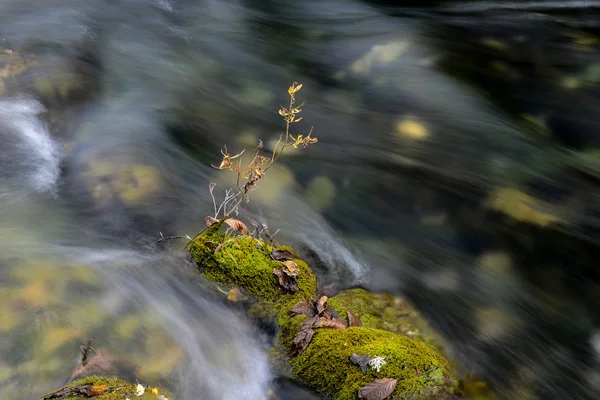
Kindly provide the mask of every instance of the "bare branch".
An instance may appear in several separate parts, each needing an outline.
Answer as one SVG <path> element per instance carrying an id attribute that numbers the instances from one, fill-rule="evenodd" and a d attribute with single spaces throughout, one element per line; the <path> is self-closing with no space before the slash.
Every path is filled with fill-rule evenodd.
<path id="1" fill-rule="evenodd" d="M 218 213 L 217 211 L 216 202 L 213 192 L 215 187 L 216 187 L 216 183 L 212 182 L 210 182 L 209 186 L 209 190 L 213 203 L 213 207 L 215 215 L 215 219 L 216 218 Z"/>
<path id="2" fill-rule="evenodd" d="M 96 350 L 91 346 L 92 342 L 93 341 L 89 338 L 86 346 L 80 346 L 81 353 L 81 357 L 80 361 L 81 365 L 85 366 L 87 365 L 88 355 L 90 351 L 96 354 Z"/>
<path id="3" fill-rule="evenodd" d="M 163 232 L 159 232 L 159 238 L 157 242 L 157 245 L 164 241 L 178 239 L 184 239 L 193 240 L 189 235 L 177 236 L 170 236 L 166 237 L 161 233 Z"/>
<path id="4" fill-rule="evenodd" d="M 230 202 L 237 198 L 240 194 L 240 193 L 231 194 L 233 189 L 227 189 L 225 192 L 225 197 L 223 201 L 220 205 L 215 211 L 215 213 L 214 217 L 217 218 L 222 209 L 223 211 L 223 215 L 227 215 L 228 214 L 227 207 Z"/>

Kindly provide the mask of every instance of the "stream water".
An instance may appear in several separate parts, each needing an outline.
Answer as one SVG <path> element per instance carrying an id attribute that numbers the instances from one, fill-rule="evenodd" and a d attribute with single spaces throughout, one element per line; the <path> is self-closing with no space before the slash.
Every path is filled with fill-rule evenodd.
<path id="1" fill-rule="evenodd" d="M 448 352 L 460 365 L 459 374 L 474 374 L 486 380 L 500 399 L 597 399 L 600 395 L 599 165 L 600 47 L 598 4 L 592 1 L 470 2 L 415 2 L 415 7 L 399 7 L 383 1 L 149 0 L 0 0 L 0 67 L 0 399 L 35 399 L 66 382 L 88 338 L 117 358 L 118 372 L 124 377 L 164 386 L 183 399 L 265 399 L 270 389 L 283 399 L 321 397 L 280 378 L 267 357 L 271 337 L 209 290 L 180 252 L 185 240 L 157 244 L 158 235 L 196 235 L 214 208 L 208 185 L 215 181 L 218 199 L 234 182 L 227 173 L 215 170 L 224 143 L 234 152 L 262 141 L 268 150 L 284 127 L 278 111 L 290 82 L 302 82 L 303 120 L 297 127 L 306 133 L 312 126 L 320 142 L 303 151 L 290 151 L 259 185 L 239 218 L 250 215 L 268 225 L 279 241 L 294 244 L 317 270 L 323 283 L 338 288 L 361 286 L 409 298 L 448 342 Z"/>

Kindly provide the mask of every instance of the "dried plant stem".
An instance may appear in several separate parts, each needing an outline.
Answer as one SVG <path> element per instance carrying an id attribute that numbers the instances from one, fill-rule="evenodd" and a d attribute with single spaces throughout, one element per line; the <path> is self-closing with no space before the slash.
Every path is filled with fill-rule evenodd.
<path id="1" fill-rule="evenodd" d="M 254 189 L 258 181 L 264 177 L 266 173 L 279 158 L 287 148 L 291 146 L 295 148 L 299 146 L 306 147 L 310 144 L 315 144 L 319 140 L 312 136 L 312 127 L 307 136 L 300 134 L 295 135 L 290 132 L 291 124 L 301 121 L 302 117 L 298 116 L 304 103 L 296 106 L 295 93 L 301 89 L 302 85 L 295 82 L 288 88 L 289 101 L 288 108 L 282 106 L 279 111 L 285 122 L 285 132 L 281 134 L 269 156 L 260 155 L 264 145 L 261 140 L 254 151 L 253 156 L 248 164 L 244 164 L 242 156 L 245 152 L 245 149 L 234 155 L 230 154 L 225 144 L 221 153 L 223 157 L 219 166 L 212 166 L 220 170 L 230 170 L 236 174 L 236 181 L 237 193 L 232 194 L 230 188 L 226 191 L 224 200 L 218 207 L 214 194 L 215 182 L 210 182 L 209 189 L 213 204 L 214 218 L 218 218 L 221 211 L 223 216 L 221 220 L 226 221 L 232 213 L 238 215 L 238 210 L 242 203 L 249 200 L 248 193 Z M 271 242 L 273 236 L 264 229 L 257 231 L 259 235 L 265 233 Z M 199 236 L 202 232 L 194 238 L 190 238 L 190 242 Z M 167 239 L 161 236 L 159 242 Z M 233 206 L 228 206 L 233 202 Z"/>

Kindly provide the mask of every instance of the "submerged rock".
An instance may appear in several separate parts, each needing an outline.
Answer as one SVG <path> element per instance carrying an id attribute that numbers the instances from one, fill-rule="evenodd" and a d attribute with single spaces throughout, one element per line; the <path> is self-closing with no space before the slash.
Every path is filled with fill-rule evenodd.
<path id="1" fill-rule="evenodd" d="M 0 52 L 0 96 L 13 96 L 25 93 L 34 96 L 47 107 L 65 106 L 72 102 L 89 98 L 94 92 L 94 83 L 91 78 L 92 66 L 71 56 L 57 53 L 45 53 L 25 50 L 19 51 L 6 48 Z"/>

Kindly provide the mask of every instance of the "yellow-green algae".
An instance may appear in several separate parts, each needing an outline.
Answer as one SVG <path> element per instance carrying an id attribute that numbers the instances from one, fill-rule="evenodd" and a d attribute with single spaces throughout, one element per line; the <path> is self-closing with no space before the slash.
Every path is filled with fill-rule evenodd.
<path id="1" fill-rule="evenodd" d="M 219 232 L 223 220 L 203 232 L 190 243 L 189 249 L 201 272 L 207 279 L 223 285 L 240 288 L 256 296 L 276 318 L 279 329 L 278 345 L 271 354 L 277 364 L 287 361 L 289 365 L 281 367 L 294 378 L 314 389 L 337 399 L 356 399 L 359 388 L 378 378 L 397 378 L 398 382 L 392 398 L 428 398 L 435 394 L 450 395 L 457 387 L 457 383 L 451 376 L 449 363 L 433 347 L 422 341 L 389 331 L 390 323 L 401 324 L 397 318 L 406 315 L 401 305 L 391 306 L 388 295 L 379 298 L 362 289 L 349 290 L 327 300 L 329 307 L 336 309 L 341 318 L 345 318 L 348 310 L 361 318 L 365 326 L 342 329 L 317 328 L 309 346 L 299 355 L 290 359 L 294 344 L 293 340 L 299 332 L 301 323 L 307 320 L 307 315 L 291 317 L 290 310 L 296 302 L 314 300 L 317 296 L 317 279 L 304 261 L 298 259 L 292 260 L 301 268 L 296 281 L 300 291 L 292 293 L 284 293 L 278 283 L 278 279 L 273 273 L 273 268 L 281 268 L 283 263 L 273 260 L 270 256 L 274 246 L 249 236 L 230 236 Z M 386 363 L 378 373 L 370 367 L 364 376 L 359 366 L 352 364 L 349 357 L 353 353 L 385 357 Z M 280 249 L 294 250 L 288 247 L 276 247 Z M 400 332 L 409 328 L 395 328 Z"/>
<path id="2" fill-rule="evenodd" d="M 115 377 L 107 377 L 89 376 L 73 382 L 59 389 L 60 390 L 88 384 L 93 385 L 106 385 L 110 388 L 107 391 L 100 395 L 92 397 L 95 400 L 122 400 L 126 398 L 144 400 L 163 400 L 163 397 L 169 400 L 174 400 L 174 397 L 169 393 L 159 388 L 157 394 L 152 393 L 151 387 L 147 387 L 143 395 L 139 396 L 135 396 L 137 384 L 132 384 Z M 65 400 L 71 400 L 87 399 L 91 398 L 83 394 L 78 394 L 66 398 Z"/>

